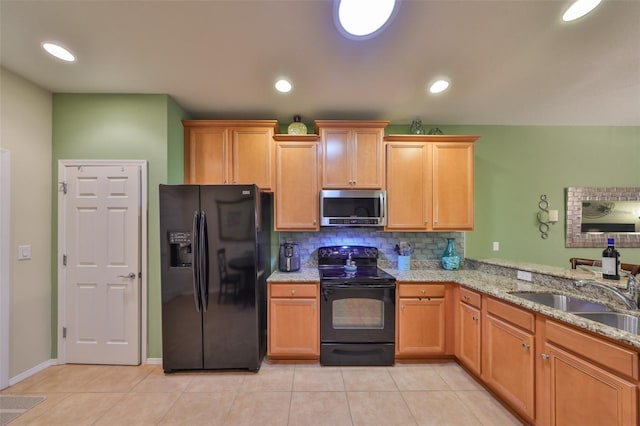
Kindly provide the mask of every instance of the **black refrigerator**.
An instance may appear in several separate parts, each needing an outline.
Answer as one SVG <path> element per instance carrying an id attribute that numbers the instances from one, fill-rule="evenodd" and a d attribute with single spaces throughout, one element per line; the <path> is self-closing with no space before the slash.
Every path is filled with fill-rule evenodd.
<path id="1" fill-rule="evenodd" d="M 259 370 L 266 349 L 266 279 L 271 273 L 270 247 L 272 195 L 260 192 L 256 185 L 159 185 L 161 257 L 162 341 L 163 368 L 166 373 L 183 370 Z"/>

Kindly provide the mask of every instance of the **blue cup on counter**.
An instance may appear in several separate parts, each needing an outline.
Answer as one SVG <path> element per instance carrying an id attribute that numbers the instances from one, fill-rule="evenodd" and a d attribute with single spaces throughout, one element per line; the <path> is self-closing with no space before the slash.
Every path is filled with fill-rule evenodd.
<path id="1" fill-rule="evenodd" d="M 398 255 L 398 270 L 411 270 L 410 266 L 411 256 L 409 255 Z"/>

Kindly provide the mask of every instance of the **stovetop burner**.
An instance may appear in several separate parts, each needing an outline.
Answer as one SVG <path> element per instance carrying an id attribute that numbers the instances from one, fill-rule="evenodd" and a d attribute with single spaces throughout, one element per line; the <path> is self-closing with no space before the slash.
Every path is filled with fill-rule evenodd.
<path id="1" fill-rule="evenodd" d="M 336 267 L 320 268 L 319 271 L 321 280 L 346 280 L 353 281 L 364 280 L 368 281 L 377 280 L 394 280 L 394 277 L 381 269 L 377 267 L 358 267 L 355 272 L 348 272 L 341 266 Z"/>
<path id="2" fill-rule="evenodd" d="M 395 277 L 377 267 L 378 250 L 374 247 L 358 246 L 331 246 L 318 248 L 320 278 L 322 282 L 333 282 L 338 281 L 355 284 L 366 283 L 395 282 Z M 356 271 L 345 270 L 345 266 L 349 258 L 356 264 Z"/>

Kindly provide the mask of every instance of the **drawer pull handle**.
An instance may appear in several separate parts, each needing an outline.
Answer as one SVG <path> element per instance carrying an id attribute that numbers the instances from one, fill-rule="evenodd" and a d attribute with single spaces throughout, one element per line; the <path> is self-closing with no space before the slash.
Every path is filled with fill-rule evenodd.
<path id="1" fill-rule="evenodd" d="M 522 347 L 525 349 L 529 349 L 530 348 L 530 344 L 526 343 L 522 343 Z"/>
<path id="2" fill-rule="evenodd" d="M 463 298 L 463 299 L 467 301 L 471 299 L 470 298 L 468 295 L 464 295 Z"/>
<path id="3" fill-rule="evenodd" d="M 477 321 L 478 321 L 479 318 L 475 316 L 472 316 L 472 320 Z"/>

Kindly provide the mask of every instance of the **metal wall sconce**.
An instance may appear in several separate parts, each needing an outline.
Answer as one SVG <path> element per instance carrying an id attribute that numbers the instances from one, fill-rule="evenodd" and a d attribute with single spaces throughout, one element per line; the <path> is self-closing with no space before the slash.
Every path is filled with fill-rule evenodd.
<path id="1" fill-rule="evenodd" d="M 537 219 L 539 223 L 539 230 L 541 234 L 541 239 L 548 239 L 548 232 L 550 228 L 550 225 L 555 224 L 558 220 L 558 210 L 548 210 L 549 204 L 546 194 L 542 194 L 539 201 L 538 206 L 540 210 L 537 214 Z"/>

